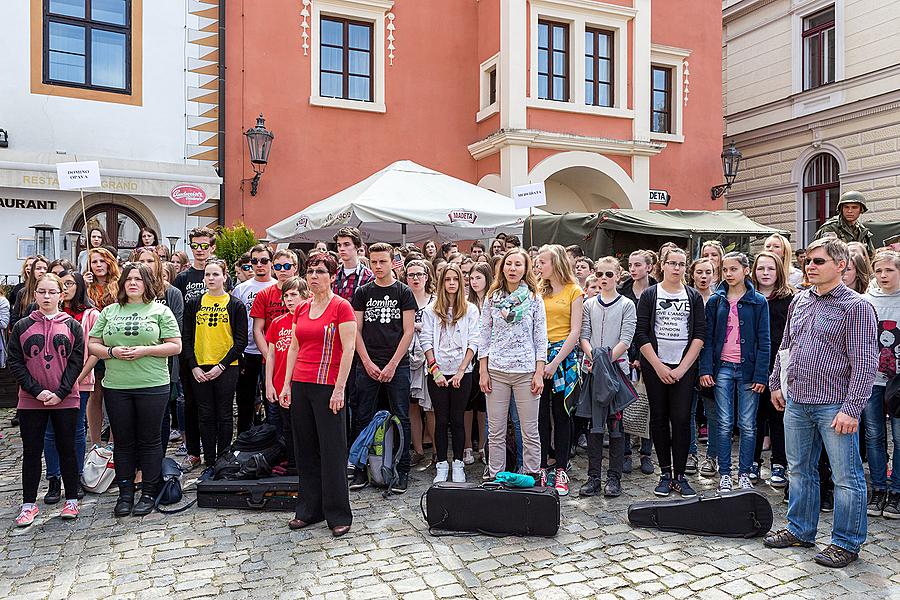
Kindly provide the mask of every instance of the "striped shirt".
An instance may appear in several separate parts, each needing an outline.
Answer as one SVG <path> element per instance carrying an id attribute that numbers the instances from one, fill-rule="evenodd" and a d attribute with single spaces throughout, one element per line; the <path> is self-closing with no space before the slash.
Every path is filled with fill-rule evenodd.
<path id="1" fill-rule="evenodd" d="M 878 364 L 877 321 L 873 307 L 857 293 L 841 283 L 827 294 L 819 295 L 813 287 L 796 295 L 789 308 L 787 325 L 780 349 L 789 349 L 790 359 L 787 376 L 791 401 L 807 404 L 842 404 L 841 412 L 857 419 L 870 398 Z M 776 357 L 769 383 L 771 391 L 780 390 L 781 355 Z"/>

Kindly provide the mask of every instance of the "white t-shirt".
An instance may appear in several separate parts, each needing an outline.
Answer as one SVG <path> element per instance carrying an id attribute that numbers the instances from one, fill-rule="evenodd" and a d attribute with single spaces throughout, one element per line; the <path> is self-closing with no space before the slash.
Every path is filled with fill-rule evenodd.
<path id="1" fill-rule="evenodd" d="M 690 307 L 688 295 L 684 287 L 678 293 L 670 294 L 658 284 L 657 289 L 657 295 L 654 332 L 657 339 L 657 355 L 662 362 L 671 365 L 679 365 L 689 341 L 689 331 Z"/>
<path id="2" fill-rule="evenodd" d="M 236 286 L 232 292 L 232 295 L 240 300 L 245 306 L 248 316 L 248 340 L 245 352 L 252 354 L 260 354 L 253 335 L 253 319 L 249 317 L 253 302 L 257 294 L 262 290 L 274 284 L 275 280 L 263 281 L 259 281 L 254 277 Z"/>

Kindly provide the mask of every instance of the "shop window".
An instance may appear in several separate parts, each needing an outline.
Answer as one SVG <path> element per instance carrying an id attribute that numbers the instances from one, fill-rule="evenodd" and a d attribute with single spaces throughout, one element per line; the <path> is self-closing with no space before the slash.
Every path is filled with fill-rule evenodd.
<path id="1" fill-rule="evenodd" d="M 356 101 L 373 102 L 372 48 L 373 44 L 372 23 L 323 16 L 321 20 L 320 69 L 320 96 Z"/>
<path id="2" fill-rule="evenodd" d="M 815 233 L 824 223 L 827 219 L 837 213 L 837 205 L 840 195 L 839 164 L 835 157 L 827 153 L 822 153 L 814 156 L 805 167 L 803 178 L 803 203 L 802 212 L 803 216 L 802 239 L 805 246 L 814 240 Z"/>
<path id="3" fill-rule="evenodd" d="M 569 82 L 568 47 L 569 29 L 567 24 L 543 20 L 538 22 L 538 98 L 540 99 L 569 102 Z"/>
<path id="4" fill-rule="evenodd" d="M 585 32 L 585 104 L 610 108 L 614 105 L 614 64 L 613 60 L 614 48 L 614 33 L 609 31 L 587 28 Z"/>
<path id="5" fill-rule="evenodd" d="M 803 80 L 803 89 L 808 90 L 835 82 L 836 60 L 835 62 L 836 46 L 835 13 L 834 5 L 824 10 L 804 18 L 802 30 Z"/>
<path id="6" fill-rule="evenodd" d="M 651 65 L 651 132 L 666 134 L 672 133 L 672 68 Z"/>
<path id="7" fill-rule="evenodd" d="M 132 32 L 130 0 L 43 0 L 43 82 L 47 84 L 67 86 L 126 94 L 131 93 L 131 36 Z"/>

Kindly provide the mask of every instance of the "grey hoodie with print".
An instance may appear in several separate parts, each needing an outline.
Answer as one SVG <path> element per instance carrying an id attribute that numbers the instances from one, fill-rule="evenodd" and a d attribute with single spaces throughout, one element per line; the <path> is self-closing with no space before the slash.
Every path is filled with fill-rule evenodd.
<path id="1" fill-rule="evenodd" d="M 874 385 L 883 386 L 897 373 L 897 364 L 900 359 L 900 290 L 889 294 L 885 293 L 873 284 L 863 296 L 874 307 L 878 322 L 878 338 L 879 358 L 878 369 Z"/>

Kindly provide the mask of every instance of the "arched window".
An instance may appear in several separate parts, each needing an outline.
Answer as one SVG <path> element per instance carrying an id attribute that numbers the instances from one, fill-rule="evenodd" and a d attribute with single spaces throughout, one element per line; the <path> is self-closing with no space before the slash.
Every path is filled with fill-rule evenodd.
<path id="1" fill-rule="evenodd" d="M 839 164 L 835 157 L 827 153 L 822 153 L 814 156 L 805 167 L 803 178 L 803 223 L 801 235 L 804 246 L 813 241 L 817 229 L 831 216 L 835 214 L 840 191 L 839 172 Z"/>
<path id="2" fill-rule="evenodd" d="M 111 204 L 99 204 L 88 208 L 87 215 L 89 224 L 103 229 L 110 243 L 117 249 L 119 257 L 127 260 L 133 249 L 139 246 L 138 233 L 145 224 L 138 214 L 123 205 Z M 80 231 L 85 227 L 83 217 L 79 216 L 75 224 L 75 230 Z M 79 252 L 84 249 L 83 243 L 79 243 Z"/>

